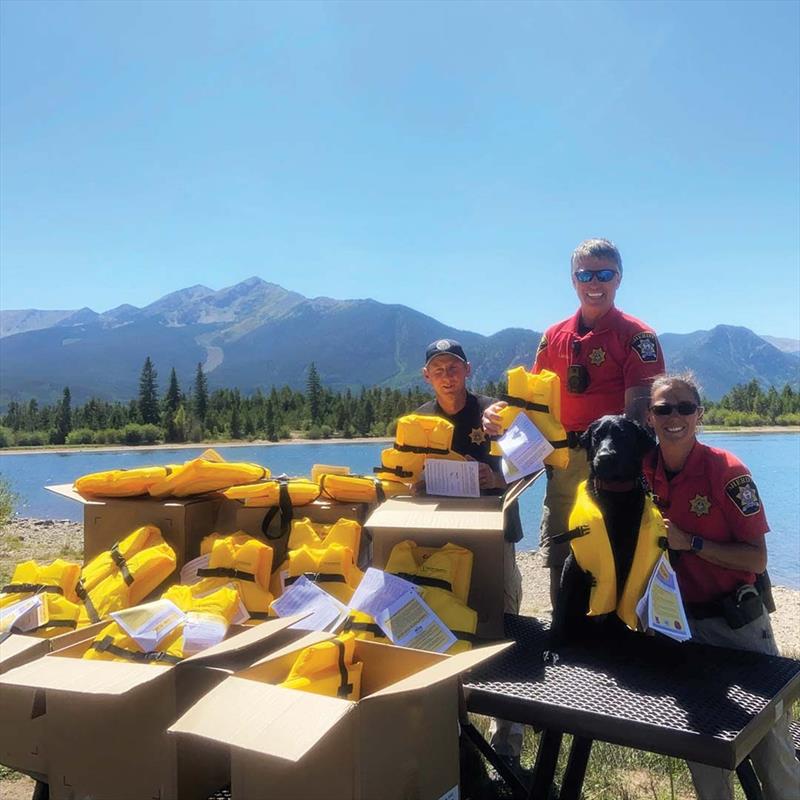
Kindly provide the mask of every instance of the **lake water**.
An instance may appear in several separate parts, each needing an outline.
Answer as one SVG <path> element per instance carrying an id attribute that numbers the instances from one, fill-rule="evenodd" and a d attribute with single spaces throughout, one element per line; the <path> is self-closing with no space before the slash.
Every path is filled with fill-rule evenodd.
<path id="1" fill-rule="evenodd" d="M 772 531 L 767 538 L 769 550 L 769 570 L 775 584 L 800 588 L 800 434 L 706 434 L 704 440 L 709 444 L 732 451 L 751 469 L 766 507 Z M 0 471 L 19 498 L 17 512 L 28 517 L 82 520 L 81 505 L 44 490 L 44 485 L 69 483 L 83 474 L 110 469 L 183 462 L 200 454 L 204 448 L 164 450 L 137 449 L 121 452 L 51 453 L 0 454 Z M 315 463 L 348 465 L 354 472 L 368 474 L 379 461 L 385 443 L 286 444 L 217 448 L 228 460 L 256 462 L 267 466 L 276 474 L 284 472 L 291 475 L 308 474 Z M 544 484 L 542 479 L 521 498 L 520 504 L 525 537 L 518 547 L 528 550 L 537 549 L 538 529 Z"/>

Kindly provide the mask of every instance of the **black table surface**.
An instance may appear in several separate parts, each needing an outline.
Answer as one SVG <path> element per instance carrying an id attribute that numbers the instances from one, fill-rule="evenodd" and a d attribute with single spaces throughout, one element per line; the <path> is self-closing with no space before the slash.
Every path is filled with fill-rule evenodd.
<path id="1" fill-rule="evenodd" d="M 534 618 L 506 615 L 506 636 L 517 644 L 464 678 L 468 710 L 562 732 L 734 769 L 753 748 L 777 718 L 800 693 L 800 661 L 735 650 L 684 643 L 635 634 L 621 641 L 560 647 L 557 661 L 542 659 L 548 647 L 548 622 Z"/>

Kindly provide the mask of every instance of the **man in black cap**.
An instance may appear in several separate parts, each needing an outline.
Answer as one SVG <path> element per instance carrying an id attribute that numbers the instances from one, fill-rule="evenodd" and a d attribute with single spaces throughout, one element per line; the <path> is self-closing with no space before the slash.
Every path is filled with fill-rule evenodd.
<path id="1" fill-rule="evenodd" d="M 423 376 L 433 389 L 436 398 L 419 407 L 415 413 L 440 417 L 450 421 L 454 427 L 452 450 L 479 463 L 479 484 L 483 494 L 502 494 L 507 487 L 502 474 L 499 457 L 490 455 L 490 441 L 482 428 L 482 412 L 497 401 L 492 397 L 470 393 L 465 385 L 472 370 L 460 343 L 451 339 L 440 339 L 431 343 L 426 350 Z M 507 510 L 505 517 L 504 598 L 504 612 L 519 614 L 522 592 L 522 581 L 515 557 L 515 543 L 521 540 L 523 535 L 518 506 L 514 501 Z M 498 754 L 505 757 L 512 766 L 518 767 L 522 741 L 522 726 L 501 720 L 492 720 L 492 745 Z"/>

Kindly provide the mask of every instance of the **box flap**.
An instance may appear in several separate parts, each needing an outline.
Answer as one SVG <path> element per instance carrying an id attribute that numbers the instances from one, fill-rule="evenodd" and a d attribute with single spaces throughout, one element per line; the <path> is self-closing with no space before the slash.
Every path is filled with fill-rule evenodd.
<path id="1" fill-rule="evenodd" d="M 17 665 L 44 655 L 50 651 L 49 640 L 20 634 L 12 634 L 0 642 L 0 673 Z"/>
<path id="2" fill-rule="evenodd" d="M 504 511 L 537 481 L 541 476 L 545 474 L 545 470 L 543 469 L 530 475 L 520 479 L 511 485 L 504 495 L 502 507 Z"/>
<path id="3" fill-rule="evenodd" d="M 355 708 L 355 704 L 349 701 L 281 687 L 234 676 L 225 680 L 197 703 L 168 729 L 170 733 L 192 734 L 265 755 L 296 761 L 302 757 L 345 716 Z"/>
<path id="4" fill-rule="evenodd" d="M 514 642 L 504 642 L 500 644 L 482 647 L 451 656 L 385 688 L 361 700 L 362 703 L 369 702 L 371 698 L 376 698 L 381 696 L 413 691 L 430 686 L 464 672 L 485 661 L 514 645 Z"/>
<path id="5" fill-rule="evenodd" d="M 238 674 L 248 674 L 250 669 L 254 670 L 260 665 L 270 661 L 278 660 L 289 654 L 324 641 L 328 641 L 336 637 L 334 634 L 322 631 L 311 631 L 301 638 L 282 647 L 255 661 L 250 668 L 240 671 Z"/>
<path id="6" fill-rule="evenodd" d="M 487 496 L 479 498 L 440 498 L 426 497 L 404 498 L 392 498 L 384 502 L 373 511 L 365 523 L 366 527 L 372 530 L 383 528 L 406 528 L 418 530 L 489 531 L 495 530 L 502 531 L 504 525 L 501 498 L 496 496 Z"/>
<path id="7" fill-rule="evenodd" d="M 139 686 L 160 678 L 170 670 L 168 666 L 82 659 L 51 655 L 31 662 L 10 671 L 0 677 L 0 685 L 9 685 L 77 693 L 107 695 L 121 695 Z"/>
<path id="8" fill-rule="evenodd" d="M 85 505 L 90 503 L 95 504 L 101 504 L 97 501 L 89 500 L 81 496 L 74 488 L 73 484 L 62 484 L 58 485 L 51 485 L 43 487 L 47 490 L 56 494 Z"/>
<path id="9" fill-rule="evenodd" d="M 179 498 L 172 497 L 168 498 L 154 498 L 144 495 L 129 497 L 86 498 L 80 495 L 74 488 L 73 484 L 48 485 L 43 488 L 56 494 L 85 505 L 104 505 L 110 502 L 155 504 L 167 507 L 182 507 L 200 501 L 206 501 L 212 499 L 220 500 L 220 495 L 213 493 L 208 493 Z"/>
<path id="10" fill-rule="evenodd" d="M 190 664 L 197 664 L 201 665 L 207 662 L 218 661 L 227 656 L 237 654 L 266 640 L 291 626 L 308 615 L 306 612 L 292 616 L 267 620 L 255 626 L 248 627 L 219 643 L 183 660 L 179 666 Z"/>

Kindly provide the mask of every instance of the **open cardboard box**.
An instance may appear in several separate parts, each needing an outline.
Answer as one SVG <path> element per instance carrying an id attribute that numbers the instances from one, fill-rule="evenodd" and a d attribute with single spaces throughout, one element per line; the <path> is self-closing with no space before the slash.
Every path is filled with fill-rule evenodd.
<path id="1" fill-rule="evenodd" d="M 188 561 L 200 555 L 200 544 L 203 537 L 215 531 L 217 516 L 224 497 L 212 494 L 183 498 L 159 499 L 148 497 L 88 499 L 83 497 L 69 484 L 45 486 L 49 491 L 82 504 L 84 508 L 84 563 L 104 551 L 139 527 L 148 524 L 158 526 L 164 539 L 175 551 L 177 559 L 177 572 Z"/>
<path id="2" fill-rule="evenodd" d="M 44 716 L 47 710 L 44 691 L 18 686 L 0 685 L 0 763 L 10 768 L 44 779 L 46 768 L 44 740 Z M 20 666 L 40 658 L 48 653 L 94 637 L 106 623 L 96 624 L 48 638 L 24 634 L 12 634 L 0 642 L 0 675 Z"/>
<path id="3" fill-rule="evenodd" d="M 510 643 L 480 648 L 451 657 L 361 640 L 355 642 L 355 659 L 363 662 L 361 699 L 356 702 L 276 686 L 285 679 L 301 648 L 330 637 L 315 632 L 228 678 L 201 699 L 169 729 L 183 741 L 209 741 L 230 747 L 232 800 L 279 798 L 283 800 L 372 800 L 388 800 L 458 798 L 459 775 L 458 722 L 459 710 L 458 675 L 504 650 Z"/>
<path id="4" fill-rule="evenodd" d="M 391 498 L 376 508 L 365 522 L 366 530 L 372 541 L 372 566 L 383 570 L 395 545 L 404 540 L 412 540 L 423 547 L 440 547 L 450 542 L 473 551 L 473 569 L 467 604 L 478 613 L 477 636 L 486 639 L 498 639 L 504 636 L 503 618 L 504 610 L 504 518 L 506 509 L 544 473 L 538 472 L 515 483 L 501 496 L 482 496 L 478 498 L 460 498 L 425 496 Z"/>
<path id="5" fill-rule="evenodd" d="M 302 632 L 288 630 L 300 617 L 288 617 L 249 628 L 232 627 L 226 640 L 173 666 L 81 659 L 92 642 L 88 639 L 49 654 L 0 676 L 0 691 L 14 686 L 45 693 L 47 710 L 44 728 L 44 749 L 46 753 L 46 776 L 52 800 L 74 800 L 91 797 L 95 800 L 174 800 L 178 798 L 206 798 L 229 782 L 229 759 L 226 747 L 202 740 L 180 741 L 166 735 L 167 729 L 181 714 L 232 671 L 242 669 L 268 653 L 302 636 Z"/>

